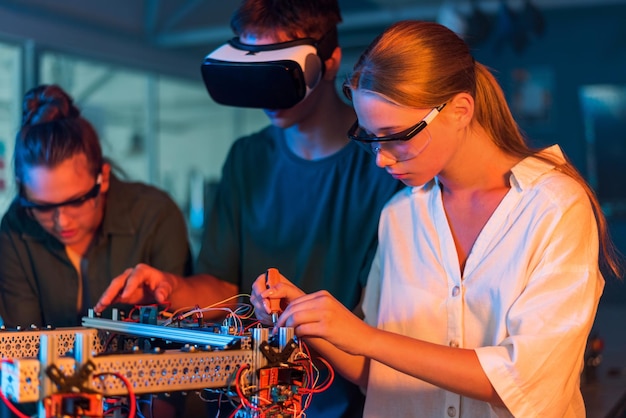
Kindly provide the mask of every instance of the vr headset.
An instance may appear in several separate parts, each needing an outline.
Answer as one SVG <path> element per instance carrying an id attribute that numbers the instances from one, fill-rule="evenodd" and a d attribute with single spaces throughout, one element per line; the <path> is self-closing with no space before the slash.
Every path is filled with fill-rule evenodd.
<path id="1" fill-rule="evenodd" d="M 218 103 L 229 106 L 270 109 L 285 109 L 293 106 L 305 98 L 318 84 L 324 73 L 324 61 L 330 57 L 337 45 L 337 32 L 336 27 L 318 41 L 308 38 L 267 45 L 252 45 L 241 43 L 239 38 L 234 38 L 207 55 L 202 63 L 201 70 L 204 83 L 210 96 Z"/>

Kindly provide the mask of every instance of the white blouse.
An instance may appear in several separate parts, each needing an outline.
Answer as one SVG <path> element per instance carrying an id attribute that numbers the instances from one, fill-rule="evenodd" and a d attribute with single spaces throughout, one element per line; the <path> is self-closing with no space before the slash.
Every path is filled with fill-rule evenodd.
<path id="1" fill-rule="evenodd" d="M 511 188 L 480 233 L 471 250 L 462 277 L 454 243 L 442 203 L 441 189 L 436 179 L 424 185 L 399 192 L 382 211 L 379 229 L 379 249 L 372 265 L 364 302 L 365 320 L 378 328 L 430 342 L 457 347 L 475 349 L 483 369 L 508 409 L 493 407 L 487 403 L 451 393 L 373 361 L 370 369 L 364 417 L 559 417 L 585 417 L 585 408 L 579 387 L 584 350 L 604 284 L 598 265 L 598 236 L 595 219 L 589 199 L 579 184 L 547 163 L 531 157 L 522 161 L 511 170 Z M 559 147 L 555 146 L 545 151 L 562 158 Z"/>

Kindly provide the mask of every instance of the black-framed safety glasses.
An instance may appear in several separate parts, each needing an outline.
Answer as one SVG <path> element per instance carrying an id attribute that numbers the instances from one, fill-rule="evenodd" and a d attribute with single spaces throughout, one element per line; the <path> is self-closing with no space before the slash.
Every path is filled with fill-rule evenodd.
<path id="1" fill-rule="evenodd" d="M 36 203 L 29 200 L 20 193 L 19 204 L 24 208 L 40 214 L 49 214 L 53 212 L 57 209 L 63 207 L 80 208 L 86 202 L 98 196 L 100 192 L 102 177 L 101 173 L 99 174 L 93 187 L 87 192 L 81 196 L 58 203 L 42 204 Z"/>
<path id="2" fill-rule="evenodd" d="M 372 135 L 360 127 L 358 118 L 349 130 L 347 135 L 349 139 L 363 143 L 367 143 L 397 141 L 407 141 L 413 138 L 427 127 L 441 111 L 446 106 L 446 102 L 434 108 L 420 121 L 418 123 L 407 129 L 397 133 L 385 136 L 378 136 Z"/>

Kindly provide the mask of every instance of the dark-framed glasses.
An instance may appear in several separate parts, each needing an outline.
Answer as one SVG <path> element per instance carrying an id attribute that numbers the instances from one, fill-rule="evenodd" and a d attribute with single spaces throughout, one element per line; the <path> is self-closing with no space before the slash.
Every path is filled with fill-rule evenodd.
<path id="1" fill-rule="evenodd" d="M 54 214 L 55 211 L 60 208 L 64 208 L 68 211 L 70 215 L 74 215 L 77 210 L 81 209 L 86 202 L 98 196 L 100 192 L 102 178 L 102 174 L 99 174 L 93 187 L 88 192 L 78 197 L 57 203 L 42 204 L 33 202 L 22 195 L 19 198 L 19 204 L 24 208 L 29 210 L 38 215 L 44 216 Z"/>
<path id="2" fill-rule="evenodd" d="M 446 106 L 446 102 L 434 108 L 420 121 L 418 123 L 407 129 L 397 133 L 385 136 L 378 136 L 372 135 L 360 127 L 358 119 L 357 119 L 348 132 L 348 138 L 355 141 L 363 143 L 376 143 L 394 141 L 408 141 L 417 135 L 427 127 L 441 111 Z"/>

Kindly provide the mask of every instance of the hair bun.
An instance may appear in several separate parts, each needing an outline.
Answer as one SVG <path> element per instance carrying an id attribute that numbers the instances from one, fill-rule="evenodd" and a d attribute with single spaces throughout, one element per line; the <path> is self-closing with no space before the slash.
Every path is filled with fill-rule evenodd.
<path id="1" fill-rule="evenodd" d="M 80 112 L 73 104 L 73 99 L 62 89 L 56 85 L 41 85 L 28 91 L 24 96 L 22 116 L 22 126 L 42 124 L 56 120 L 68 118 L 75 118 L 79 116 Z"/>

